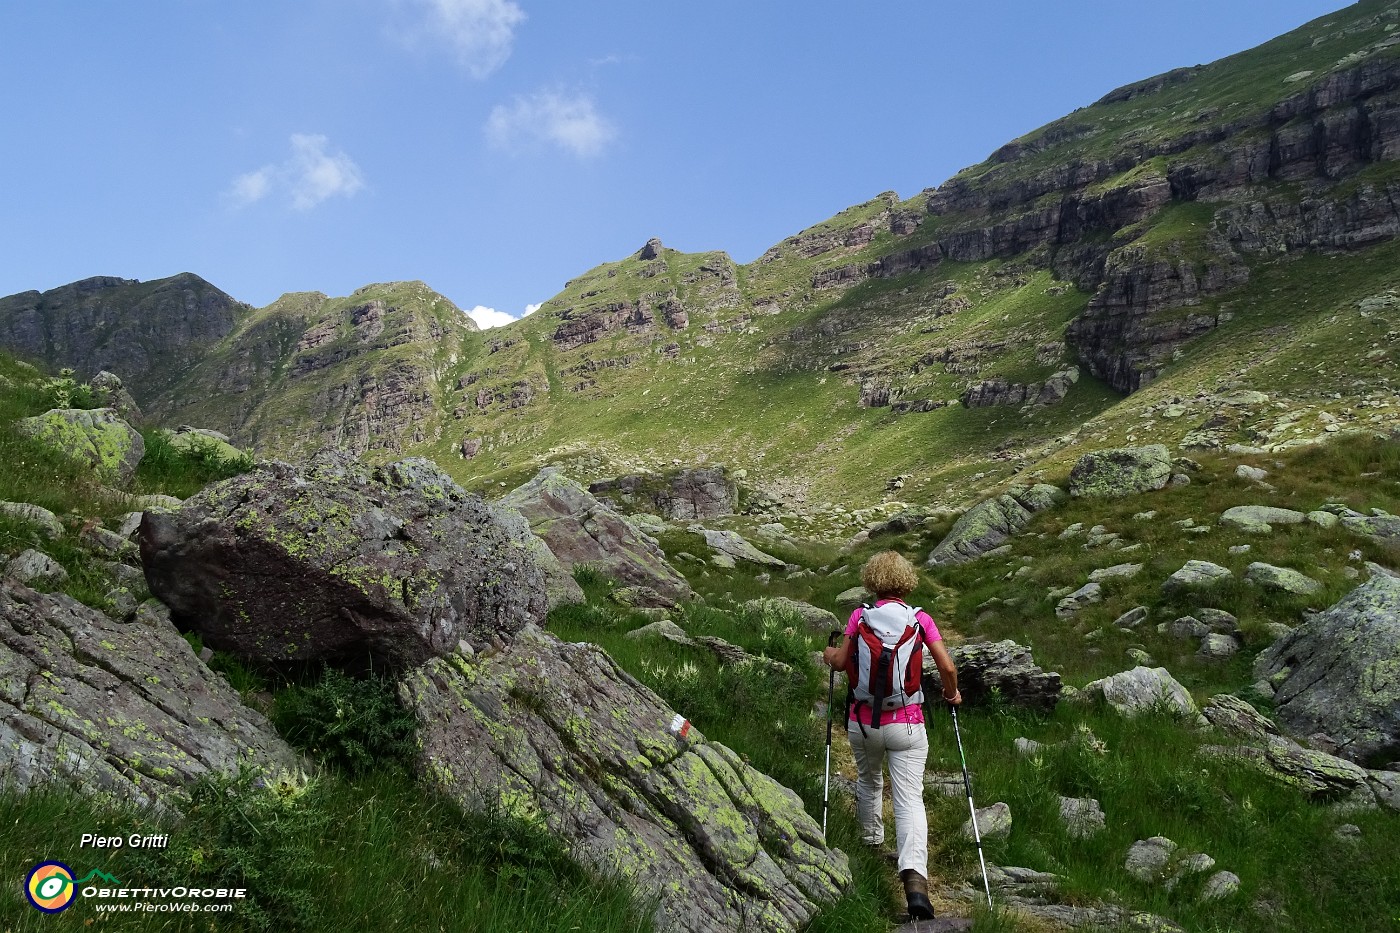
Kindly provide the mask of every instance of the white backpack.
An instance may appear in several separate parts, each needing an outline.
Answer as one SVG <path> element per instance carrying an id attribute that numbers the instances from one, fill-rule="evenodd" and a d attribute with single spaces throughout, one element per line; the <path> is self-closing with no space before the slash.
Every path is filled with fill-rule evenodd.
<path id="1" fill-rule="evenodd" d="M 855 638 L 855 644 L 846 669 L 850 687 L 850 701 L 857 706 L 864 704 L 872 709 L 872 727 L 879 728 L 879 713 L 923 702 L 922 682 L 924 631 L 916 616 L 921 609 L 896 601 L 890 601 L 880 606 L 862 605 Z"/>

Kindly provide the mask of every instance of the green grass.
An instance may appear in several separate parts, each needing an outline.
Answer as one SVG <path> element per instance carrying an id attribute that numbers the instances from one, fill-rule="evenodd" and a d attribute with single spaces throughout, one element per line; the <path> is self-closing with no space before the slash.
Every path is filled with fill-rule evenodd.
<path id="1" fill-rule="evenodd" d="M 1062 892 L 1067 903 L 1116 902 L 1168 917 L 1192 931 L 1339 931 L 1388 929 L 1400 912 L 1400 892 L 1393 884 L 1393 853 L 1400 842 L 1400 817 L 1383 811 L 1343 814 L 1243 765 L 1199 755 L 1199 746 L 1222 741 L 1218 734 L 1194 732 L 1166 715 L 1125 719 L 1105 709 L 1080 709 L 1063 705 L 1054 717 L 1039 717 L 1009 710 L 965 711 L 959 716 L 979 808 L 1000 800 L 1010 805 L 1014 826 L 1008 840 L 986 842 L 989 861 L 1055 872 L 1067 878 Z M 1182 853 L 1205 852 L 1216 860 L 1214 871 L 1229 870 L 1241 877 L 1241 892 L 1210 906 L 1196 900 L 1207 873 L 1170 892 L 1138 881 L 1123 871 L 1123 859 L 1133 841 L 1161 834 L 1180 844 Z M 930 799 L 931 862 L 953 867 L 957 875 L 977 875 L 976 851 L 958 835 L 967 814 L 965 798 Z M 1097 798 L 1106 816 L 1106 830 L 1086 841 L 1070 837 L 1059 818 L 1058 796 Z M 939 713 L 931 727 L 930 769 L 956 771 L 959 766 L 949 718 Z M 1016 754 L 1012 741 L 1022 735 L 1051 746 L 1036 759 Z M 1349 822 L 1362 827 L 1360 842 L 1336 839 L 1336 826 Z M 1074 736 L 1086 726 L 1107 750 L 1100 752 Z"/>
<path id="2" fill-rule="evenodd" d="M 45 916 L 25 905 L 18 882 L 0 888 L 0 916 L 13 932 L 80 929 L 92 923 L 107 929 L 149 930 L 157 916 L 162 930 L 444 930 L 626 933 L 649 930 L 646 905 L 624 884 L 583 871 L 555 839 L 527 825 L 492 815 L 465 816 L 455 805 L 427 793 L 404 775 L 380 771 L 352 781 L 326 774 L 304 786 L 293 780 L 282 797 L 245 777 L 213 781 L 197 788 L 183 820 L 177 823 L 147 813 L 106 807 L 68 791 L 0 792 L 0 875 L 20 880 L 38 860 L 61 860 L 83 875 L 97 867 L 131 886 L 246 887 L 249 896 L 212 924 L 207 915 L 100 915 L 83 899 L 58 917 Z M 81 832 L 114 835 L 169 833 L 168 849 L 79 849 Z"/>

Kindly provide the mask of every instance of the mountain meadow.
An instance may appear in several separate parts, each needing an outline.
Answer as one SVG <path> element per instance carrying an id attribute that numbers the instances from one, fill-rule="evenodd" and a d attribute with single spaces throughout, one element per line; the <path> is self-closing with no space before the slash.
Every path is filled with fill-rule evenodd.
<path id="1" fill-rule="evenodd" d="M 860 569 L 876 552 L 898 550 L 921 570 L 915 603 L 935 617 L 961 673 L 960 730 L 987 868 L 979 860 L 953 718 L 932 703 L 926 780 L 933 929 L 1256 932 L 1400 930 L 1400 10 L 1397 0 L 1364 0 L 1251 50 L 1121 87 L 911 198 L 888 191 L 781 241 L 745 265 L 721 251 L 685 254 L 639 232 L 638 251 L 579 274 L 529 316 L 487 331 L 423 282 L 371 283 L 344 297 L 297 291 L 256 309 L 190 272 L 148 282 L 105 276 L 0 298 L 0 870 L 0 929 L 635 931 L 682 933 L 909 930 L 895 861 L 860 841 L 852 760 L 819 651 L 865 600 Z M 61 862 L 71 893 L 40 897 L 32 869 Z M 837 718 L 828 794 L 827 717 Z"/>

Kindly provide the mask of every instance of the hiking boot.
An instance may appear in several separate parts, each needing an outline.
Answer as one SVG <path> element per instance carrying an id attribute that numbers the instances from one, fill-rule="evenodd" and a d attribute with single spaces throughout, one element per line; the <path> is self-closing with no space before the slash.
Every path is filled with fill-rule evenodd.
<path id="1" fill-rule="evenodd" d="M 905 869 L 900 873 L 904 886 L 908 910 L 911 918 L 917 920 L 934 919 L 934 912 L 928 894 L 927 882 L 924 876 L 914 869 Z"/>

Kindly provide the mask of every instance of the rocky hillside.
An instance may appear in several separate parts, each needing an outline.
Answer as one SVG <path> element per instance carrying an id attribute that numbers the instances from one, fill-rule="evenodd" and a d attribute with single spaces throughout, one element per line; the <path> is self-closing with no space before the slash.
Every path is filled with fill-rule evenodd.
<path id="1" fill-rule="evenodd" d="M 446 461 L 460 444 L 467 475 L 504 470 L 528 457 L 564 459 L 586 448 L 597 462 L 576 462 L 578 473 L 718 459 L 749 470 L 753 482 L 789 499 L 876 500 L 887 478 L 912 474 L 904 495 L 961 501 L 975 484 L 1039 470 L 1080 450 L 1075 441 L 1122 442 L 1148 422 L 1170 441 L 1250 420 L 1216 402 L 1241 387 L 1277 394 L 1305 432 L 1318 433 L 1312 418 L 1353 416 L 1317 399 L 1389 394 L 1397 329 L 1390 256 L 1398 223 L 1392 203 L 1400 93 L 1400 9 L 1392 2 L 1364 2 L 1237 57 L 1140 82 L 999 149 L 988 160 L 905 202 L 889 192 L 785 240 L 744 266 L 723 253 L 683 254 L 652 240 L 635 255 L 580 275 L 532 317 L 482 337 L 452 401 L 461 436 L 446 436 L 433 454 Z"/>

